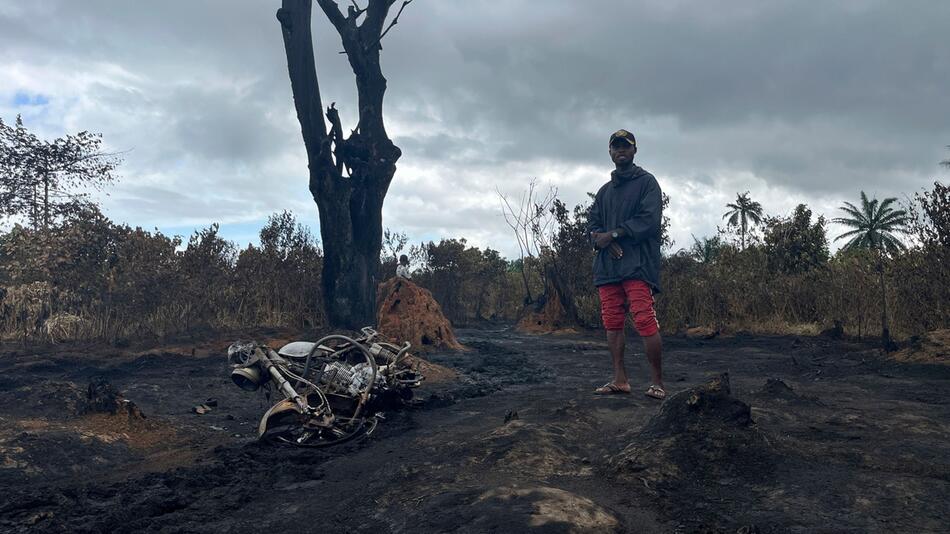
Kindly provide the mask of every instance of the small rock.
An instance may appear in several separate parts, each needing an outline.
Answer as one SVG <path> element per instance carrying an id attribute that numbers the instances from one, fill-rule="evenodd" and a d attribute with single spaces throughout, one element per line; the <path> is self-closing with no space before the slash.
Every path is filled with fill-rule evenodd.
<path id="1" fill-rule="evenodd" d="M 507 423 L 513 420 L 518 420 L 519 418 L 518 412 L 509 410 L 506 414 L 504 419 L 504 423 Z"/>

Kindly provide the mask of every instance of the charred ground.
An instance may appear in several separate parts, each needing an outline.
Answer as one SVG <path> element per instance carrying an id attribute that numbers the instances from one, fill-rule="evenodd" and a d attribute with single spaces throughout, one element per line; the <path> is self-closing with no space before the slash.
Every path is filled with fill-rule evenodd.
<path id="1" fill-rule="evenodd" d="M 459 330 L 459 339 L 470 351 L 431 353 L 428 360 L 459 372 L 423 386 L 413 406 L 389 414 L 369 439 L 330 450 L 298 450 L 261 446 L 253 439 L 255 424 L 269 402 L 231 385 L 223 350 L 232 339 L 141 350 L 65 345 L 31 350 L 8 347 L 0 358 L 0 482 L 7 489 L 0 499 L 0 529 L 27 532 L 248 532 L 274 528 L 352 532 L 606 531 L 715 532 L 937 532 L 946 524 L 943 512 L 950 501 L 950 367 L 894 362 L 865 345 L 817 338 L 739 336 L 709 340 L 667 339 L 666 383 L 674 394 L 667 407 L 641 396 L 594 397 L 590 392 L 608 373 L 604 342 L 596 335 L 527 336 L 500 328 Z M 88 410 L 88 384 L 108 381 L 145 414 Z M 637 378 L 646 376 L 641 355 L 628 361 Z M 723 372 L 729 373 L 727 390 L 708 385 Z M 191 409 L 214 398 L 217 404 L 200 416 Z M 268 332 L 257 339 L 294 338 L 285 332 Z"/>

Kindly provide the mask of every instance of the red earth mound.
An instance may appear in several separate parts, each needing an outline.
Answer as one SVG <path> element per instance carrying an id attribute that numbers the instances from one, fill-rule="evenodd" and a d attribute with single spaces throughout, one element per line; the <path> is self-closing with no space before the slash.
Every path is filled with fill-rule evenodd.
<path id="1" fill-rule="evenodd" d="M 457 341 L 450 322 L 443 314 L 440 306 L 429 291 L 406 279 L 395 277 L 380 284 L 377 291 L 378 312 L 377 317 L 377 330 L 391 338 L 411 342 L 414 349 L 418 350 L 439 349 L 463 349 L 462 345 Z"/>

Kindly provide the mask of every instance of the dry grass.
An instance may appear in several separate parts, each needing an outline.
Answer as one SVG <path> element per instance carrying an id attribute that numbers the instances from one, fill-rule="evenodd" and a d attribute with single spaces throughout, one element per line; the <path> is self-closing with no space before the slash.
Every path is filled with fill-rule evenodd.
<path id="1" fill-rule="evenodd" d="M 923 363 L 945 365 L 950 365 L 950 329 L 942 329 L 927 333 L 912 340 L 911 346 L 892 354 L 892 358 L 898 361 L 916 363 Z"/>

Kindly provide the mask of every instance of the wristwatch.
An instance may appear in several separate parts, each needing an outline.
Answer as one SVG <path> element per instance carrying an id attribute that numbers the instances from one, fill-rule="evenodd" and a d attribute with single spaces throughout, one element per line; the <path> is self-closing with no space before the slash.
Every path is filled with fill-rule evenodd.
<path id="1" fill-rule="evenodd" d="M 619 238 L 619 234 L 617 231 L 613 231 L 611 234 L 611 237 L 615 240 Z"/>

